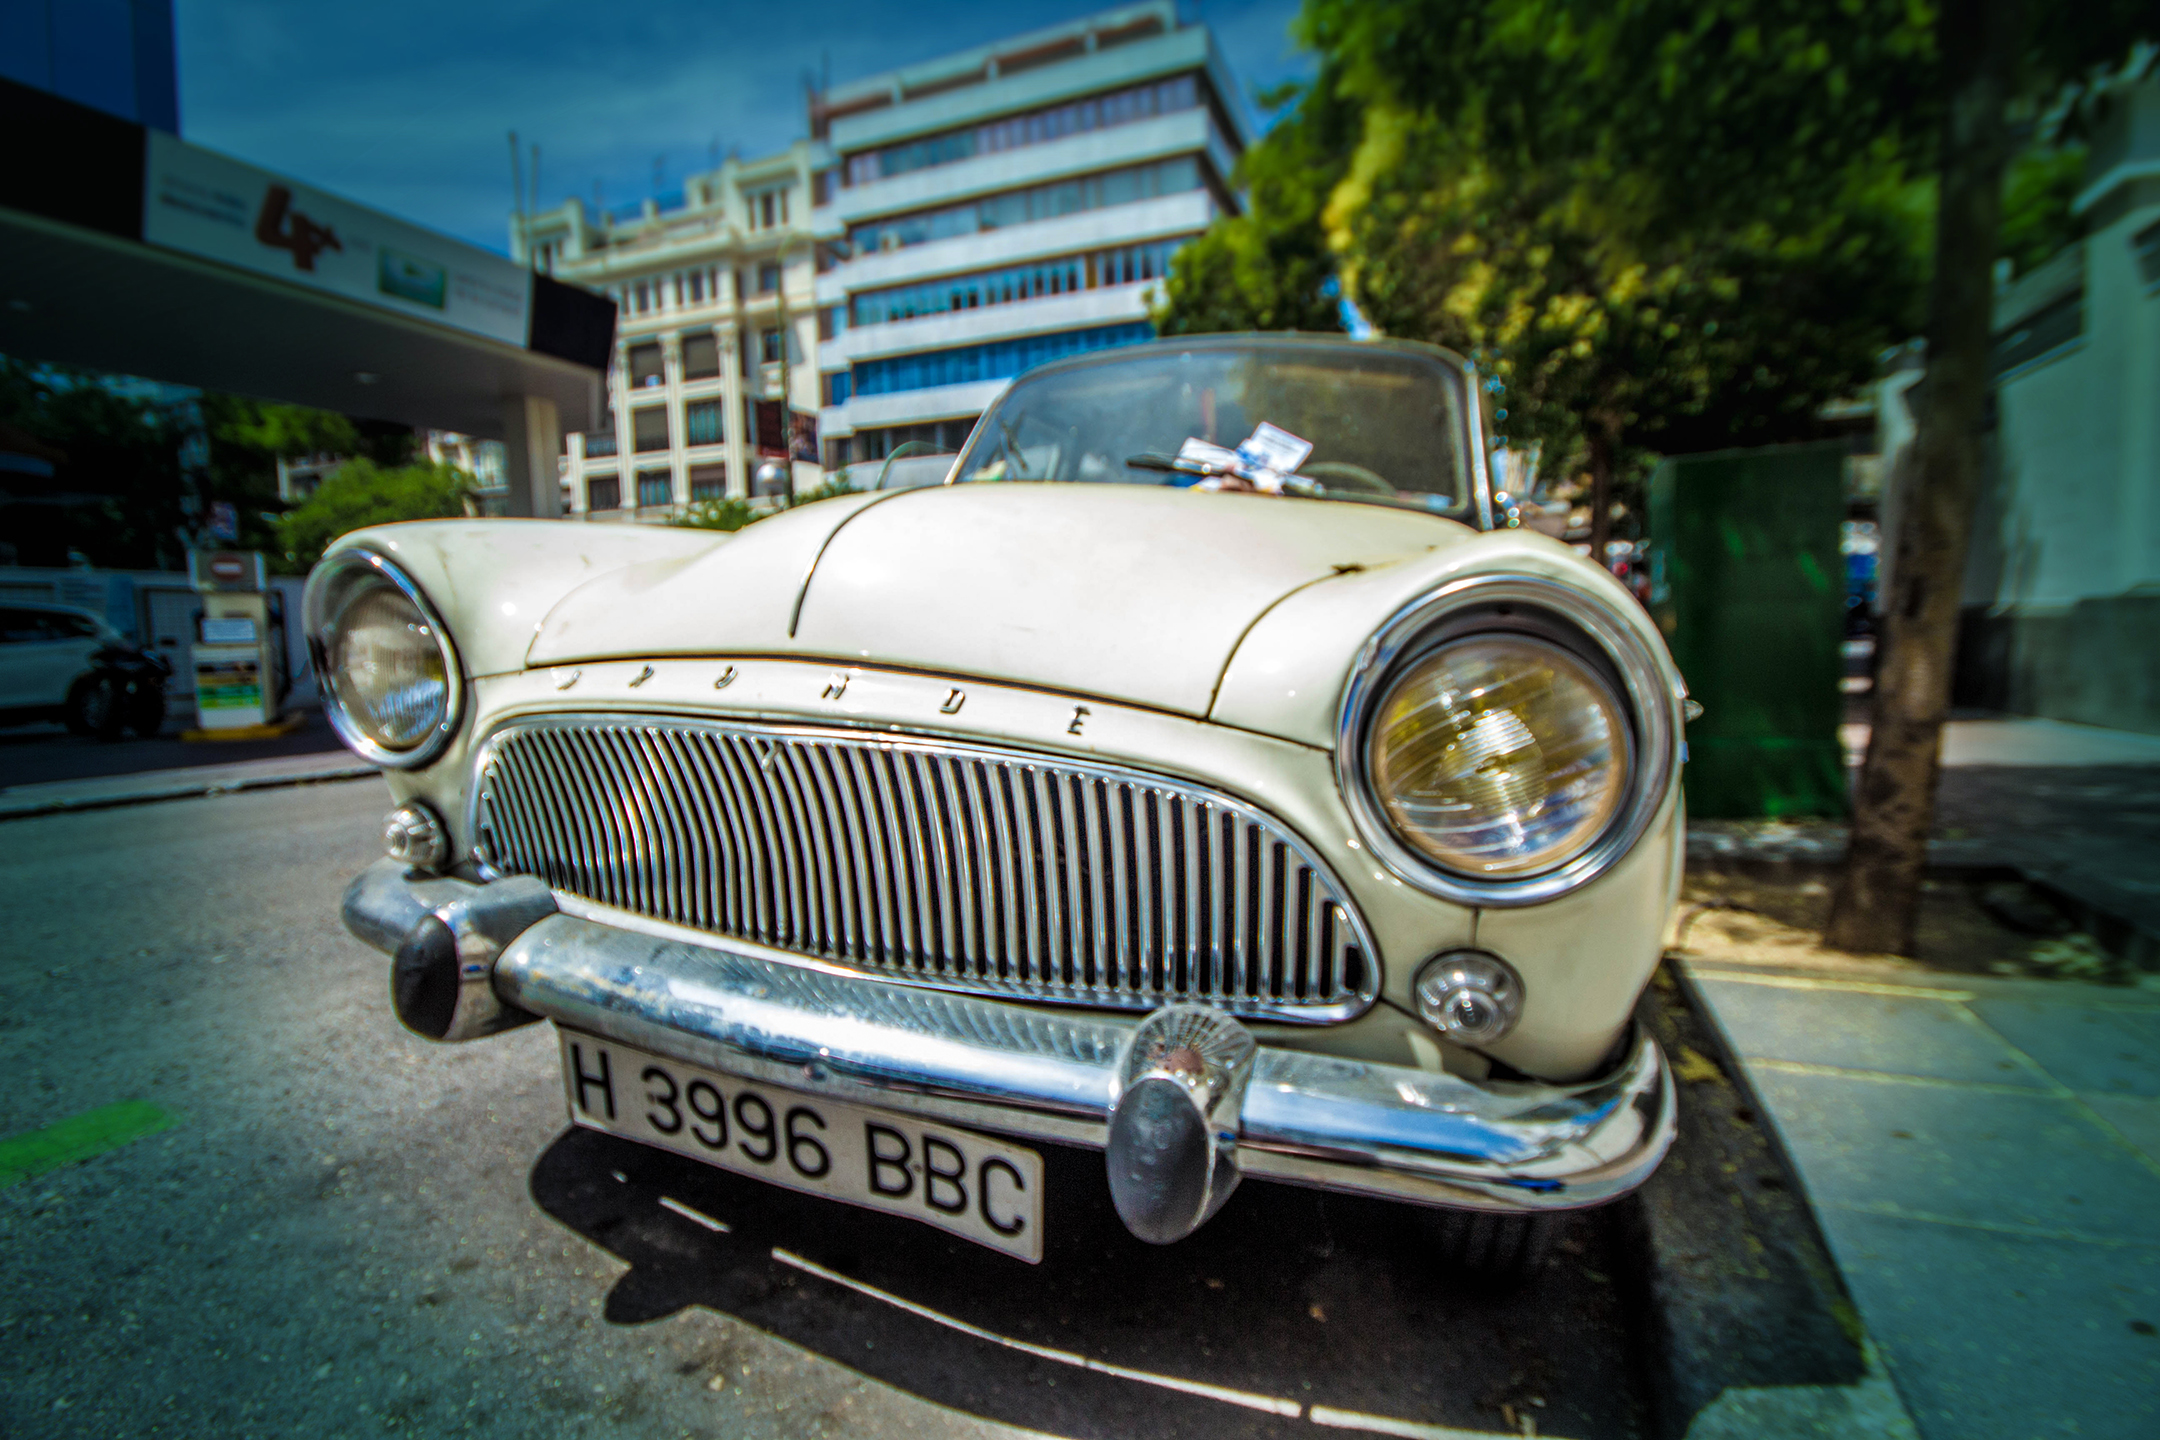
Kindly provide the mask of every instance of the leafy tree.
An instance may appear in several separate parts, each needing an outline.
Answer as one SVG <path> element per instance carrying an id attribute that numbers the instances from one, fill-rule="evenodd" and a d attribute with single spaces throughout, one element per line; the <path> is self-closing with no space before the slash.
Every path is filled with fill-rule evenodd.
<path id="1" fill-rule="evenodd" d="M 95 565 L 114 568 L 179 568 L 185 560 L 178 451 L 188 429 L 187 417 L 172 407 L 118 393 L 89 372 L 0 357 L 0 424 L 57 457 L 50 481 L 15 476 L 0 498 L 0 527 L 19 564 L 59 567 L 74 553 Z"/>
<path id="2" fill-rule="evenodd" d="M 2063 144 L 2038 143 L 2025 149 L 2008 166 L 2002 204 L 1999 246 L 2001 258 L 2009 260 L 2014 274 L 2024 274 L 2038 267 L 2079 236 L 2082 227 L 2070 207 L 2084 183 L 2086 148 L 2074 140 Z"/>
<path id="3" fill-rule="evenodd" d="M 413 464 L 387 469 L 365 458 L 344 462 L 324 480 L 315 493 L 279 521 L 280 548 L 290 563 L 302 570 L 313 566 L 331 540 L 354 529 L 405 520 L 451 517 L 468 514 L 474 490 L 472 476 L 447 464 Z"/>

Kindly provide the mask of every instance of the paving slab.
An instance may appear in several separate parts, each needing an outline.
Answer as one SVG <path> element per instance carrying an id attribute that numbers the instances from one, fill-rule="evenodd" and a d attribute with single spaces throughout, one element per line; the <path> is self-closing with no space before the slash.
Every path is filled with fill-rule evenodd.
<path id="1" fill-rule="evenodd" d="M 1924 1440 L 2023 1440 L 2029 1436 L 2146 1437 L 2160 1433 L 2160 1107 L 2153 1061 L 2160 1052 L 2160 1006 L 2141 993 L 2073 982 L 1949 976 L 1939 988 L 1770 971 L 1744 977 L 1688 967 L 1690 977 L 1794 1165 L 1858 1309 Z"/>
<path id="2" fill-rule="evenodd" d="M 2115 1005 L 2053 1003 L 2044 996 L 2025 998 L 1985 998 L 1974 1001 L 1972 1012 L 2073 1091 L 2160 1097 L 2160 1005 L 2127 1002 Z"/>
<path id="3" fill-rule="evenodd" d="M 1732 1041 L 1750 1056 L 1931 1078 L 2049 1089 L 2052 1081 L 1956 1004 L 1934 999 L 1886 996 L 1876 1005 L 1852 1006 L 1846 994 L 1725 980 L 1698 975 L 1699 987 L 1715 996 L 1716 1009 Z"/>
<path id="4" fill-rule="evenodd" d="M 1977 1440 L 1981 1437 L 2078 1436 L 2083 1440 L 2148 1440 L 2160 1432 L 2160 1339 L 2133 1327 L 2160 1322 L 2160 1246 L 2095 1246 L 2068 1241 L 1965 1230 L 1918 1220 L 1835 1212 L 1826 1217 L 1833 1249 L 1859 1306 L 1877 1336 L 1888 1336 L 1896 1382 L 1922 1434 L 1932 1440 Z"/>

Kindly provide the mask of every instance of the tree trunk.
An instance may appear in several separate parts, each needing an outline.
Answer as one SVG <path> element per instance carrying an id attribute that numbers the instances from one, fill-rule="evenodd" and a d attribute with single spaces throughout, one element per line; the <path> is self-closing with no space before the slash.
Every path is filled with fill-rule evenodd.
<path id="1" fill-rule="evenodd" d="M 1611 509 L 1616 447 L 1614 437 L 1602 423 L 1593 419 L 1587 429 L 1587 440 L 1592 481 L 1590 534 L 1589 541 L 1593 561 L 1602 567 L 1608 566 L 1607 545 L 1611 537 Z"/>
<path id="2" fill-rule="evenodd" d="M 2002 185 L 2010 138 L 2007 116 L 2023 29 L 2023 0 L 1945 0 L 1937 25 L 1946 103 L 1940 169 L 1941 189 L 1927 329 L 1928 352 L 1910 493 L 1904 500 L 1897 534 L 1891 592 L 1882 599 L 1872 734 L 1862 772 L 1849 849 L 1825 933 L 1826 944 L 1849 951 L 1913 954 L 1926 840 L 1932 823 L 1941 727 L 1947 715 L 1978 457 L 1978 434 L 1988 392 L 1993 289 Z"/>

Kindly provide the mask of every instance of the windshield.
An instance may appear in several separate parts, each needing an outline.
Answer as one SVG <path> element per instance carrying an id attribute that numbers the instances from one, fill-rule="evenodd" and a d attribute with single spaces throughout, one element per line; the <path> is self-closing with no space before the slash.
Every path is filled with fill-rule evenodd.
<path id="1" fill-rule="evenodd" d="M 1005 480 L 1106 482 L 1249 491 L 1398 504 L 1450 514 L 1468 509 L 1470 473 L 1461 373 L 1441 357 L 1373 345 L 1256 340 L 1229 345 L 1161 343 L 1019 379 L 980 424 L 954 478 L 962 483 Z"/>

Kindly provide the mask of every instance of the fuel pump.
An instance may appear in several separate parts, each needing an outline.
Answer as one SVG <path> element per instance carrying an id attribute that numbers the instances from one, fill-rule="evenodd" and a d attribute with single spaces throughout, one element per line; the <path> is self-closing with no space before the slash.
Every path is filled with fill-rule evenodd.
<path id="1" fill-rule="evenodd" d="M 190 552 L 190 577 L 203 603 L 193 650 L 194 683 L 198 722 L 187 738 L 253 738 L 290 729 L 281 716 L 287 687 L 279 596 L 268 586 L 261 552 Z"/>

